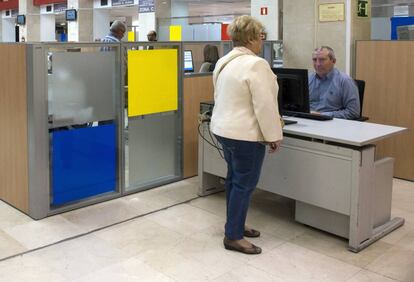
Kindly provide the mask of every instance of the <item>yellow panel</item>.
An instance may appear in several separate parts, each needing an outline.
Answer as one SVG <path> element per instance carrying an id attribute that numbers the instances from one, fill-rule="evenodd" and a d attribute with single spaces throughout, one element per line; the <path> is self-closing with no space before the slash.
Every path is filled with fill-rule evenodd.
<path id="1" fill-rule="evenodd" d="M 155 50 L 128 50 L 128 117 L 177 110 L 178 108 L 178 56 L 176 48 Z"/>
<path id="2" fill-rule="evenodd" d="M 128 34 L 128 42 L 134 42 L 135 40 L 135 32 L 133 31 L 129 31 Z"/>
<path id="3" fill-rule="evenodd" d="M 182 31 L 181 27 L 180 25 L 176 25 L 174 26 L 170 26 L 170 41 L 181 41 Z"/>

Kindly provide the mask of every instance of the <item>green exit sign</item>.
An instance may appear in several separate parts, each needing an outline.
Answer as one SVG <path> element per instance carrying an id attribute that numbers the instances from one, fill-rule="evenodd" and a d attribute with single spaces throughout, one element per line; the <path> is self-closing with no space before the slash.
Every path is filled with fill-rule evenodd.
<path id="1" fill-rule="evenodd" d="M 370 0 L 358 0 L 357 5 L 357 16 L 360 17 L 369 17 L 370 7 Z"/>

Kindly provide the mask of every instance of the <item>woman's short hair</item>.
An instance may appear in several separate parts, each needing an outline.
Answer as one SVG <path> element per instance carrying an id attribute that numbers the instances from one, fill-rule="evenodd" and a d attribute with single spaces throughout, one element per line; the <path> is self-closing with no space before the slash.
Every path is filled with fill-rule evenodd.
<path id="1" fill-rule="evenodd" d="M 208 44 L 204 46 L 203 52 L 204 58 L 204 62 L 216 63 L 218 61 L 219 57 L 218 50 L 217 46 Z"/>
<path id="2" fill-rule="evenodd" d="M 236 17 L 233 21 L 228 27 L 227 32 L 233 42 L 234 46 L 246 46 L 250 42 L 256 40 L 260 38 L 264 32 L 264 27 L 262 23 L 256 19 L 252 17 L 247 15 Z"/>

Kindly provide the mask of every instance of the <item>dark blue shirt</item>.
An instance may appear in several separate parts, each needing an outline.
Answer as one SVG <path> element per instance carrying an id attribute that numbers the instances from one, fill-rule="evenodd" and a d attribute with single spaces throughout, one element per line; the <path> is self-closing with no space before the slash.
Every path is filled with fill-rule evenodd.
<path id="1" fill-rule="evenodd" d="M 312 73 L 309 77 L 309 85 L 310 107 L 311 111 L 316 111 L 322 114 L 331 116 L 336 118 L 353 119 L 360 117 L 360 105 L 358 89 L 353 79 L 346 74 L 341 72 L 334 67 L 332 71 L 327 74 L 325 78 L 320 78 L 316 73 Z"/>

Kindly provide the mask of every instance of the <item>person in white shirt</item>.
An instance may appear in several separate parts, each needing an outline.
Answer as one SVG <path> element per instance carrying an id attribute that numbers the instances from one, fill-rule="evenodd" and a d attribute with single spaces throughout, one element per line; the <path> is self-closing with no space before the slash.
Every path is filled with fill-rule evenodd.
<path id="1" fill-rule="evenodd" d="M 245 226 L 246 217 L 251 195 L 258 182 L 267 144 L 271 153 L 275 152 L 280 148 L 282 137 L 282 127 L 278 110 L 277 99 L 278 88 L 277 79 L 266 60 L 257 56 L 261 52 L 264 33 L 264 27 L 259 21 L 250 16 L 240 16 L 229 25 L 228 32 L 234 44 L 234 49 L 218 61 L 213 73 L 214 95 L 214 107 L 211 120 L 211 130 L 222 146 L 228 169 L 226 181 L 227 215 L 225 227 L 225 236 L 223 242 L 226 249 L 233 250 L 248 254 L 261 254 L 261 248 L 254 245 L 243 237 L 260 237 L 260 232 Z"/>

